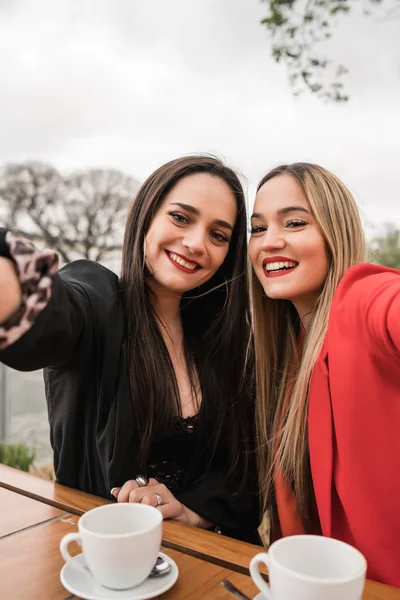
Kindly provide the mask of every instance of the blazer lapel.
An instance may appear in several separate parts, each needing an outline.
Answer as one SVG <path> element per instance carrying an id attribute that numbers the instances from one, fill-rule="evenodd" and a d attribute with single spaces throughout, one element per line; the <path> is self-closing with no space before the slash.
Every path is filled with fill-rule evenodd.
<path id="1" fill-rule="evenodd" d="M 325 536 L 331 536 L 332 498 L 333 443 L 333 424 L 329 378 L 327 343 L 325 339 L 323 347 L 315 365 L 310 385 L 309 400 L 308 429 L 311 470 L 319 517 L 322 531 Z"/>

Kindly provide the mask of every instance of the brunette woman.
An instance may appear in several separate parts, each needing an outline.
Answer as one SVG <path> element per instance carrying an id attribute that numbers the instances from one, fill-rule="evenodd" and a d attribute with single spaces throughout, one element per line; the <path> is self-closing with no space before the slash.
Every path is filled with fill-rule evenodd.
<path id="1" fill-rule="evenodd" d="M 84 260 L 73 262 L 58 272 L 55 252 L 36 250 L 29 242 L 3 230 L 0 235 L 0 360 L 14 368 L 26 371 L 45 367 L 46 393 L 57 482 L 106 497 L 111 494 L 120 501 L 143 502 L 158 507 L 164 517 L 203 527 L 219 526 L 226 534 L 255 540 L 258 522 L 251 456 L 251 388 L 249 356 L 249 320 L 246 267 L 246 211 L 242 187 L 236 174 L 214 157 L 191 156 L 175 160 L 159 168 L 142 185 L 130 209 L 124 240 L 121 278 L 99 264 Z"/>
<path id="2" fill-rule="evenodd" d="M 352 195 L 337 177 L 317 165 L 298 163 L 275 168 L 260 183 L 251 220 L 250 258 L 252 263 L 257 396 L 257 424 L 259 447 L 259 476 L 265 507 L 272 508 L 272 534 L 274 538 L 299 533 L 319 533 L 346 541 L 359 549 L 368 559 L 370 578 L 400 587 L 400 476 L 400 271 L 365 263 L 365 242 L 358 211 Z"/>

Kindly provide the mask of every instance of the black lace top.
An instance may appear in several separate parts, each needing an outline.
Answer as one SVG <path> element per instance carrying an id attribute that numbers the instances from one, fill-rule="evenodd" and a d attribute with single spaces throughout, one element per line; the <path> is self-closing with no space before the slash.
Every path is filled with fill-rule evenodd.
<path id="1" fill-rule="evenodd" d="M 197 427 L 198 415 L 194 416 L 185 418 L 178 417 L 175 429 L 172 435 L 168 436 L 164 436 L 152 444 L 148 463 L 147 476 L 155 478 L 158 482 L 166 485 L 174 495 L 179 491 L 182 476 L 186 471 L 189 465 L 194 449 L 197 437 Z"/>

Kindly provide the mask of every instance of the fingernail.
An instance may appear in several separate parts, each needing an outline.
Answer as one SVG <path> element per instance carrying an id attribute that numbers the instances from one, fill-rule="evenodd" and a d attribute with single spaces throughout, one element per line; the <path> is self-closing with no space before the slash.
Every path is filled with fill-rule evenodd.
<path id="1" fill-rule="evenodd" d="M 117 497 L 117 494 L 115 494 L 116 490 L 119 490 L 117 489 L 119 488 L 115 487 L 111 489 L 110 494 L 115 497 Z"/>

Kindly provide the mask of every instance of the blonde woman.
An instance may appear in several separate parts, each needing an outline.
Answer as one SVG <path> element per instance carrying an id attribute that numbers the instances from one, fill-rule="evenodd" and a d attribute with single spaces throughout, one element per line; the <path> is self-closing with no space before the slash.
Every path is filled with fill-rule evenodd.
<path id="1" fill-rule="evenodd" d="M 369 577 L 396 586 L 400 583 L 400 271 L 365 263 L 365 241 L 356 204 L 351 194 L 338 178 L 325 169 L 313 164 L 298 163 L 279 167 L 267 174 L 259 185 L 251 222 L 249 253 L 253 268 L 252 288 L 258 395 L 257 420 L 259 447 L 259 475 L 265 508 L 271 508 L 273 538 L 301 533 L 319 533 L 346 541 L 363 552 L 369 563 Z"/>

